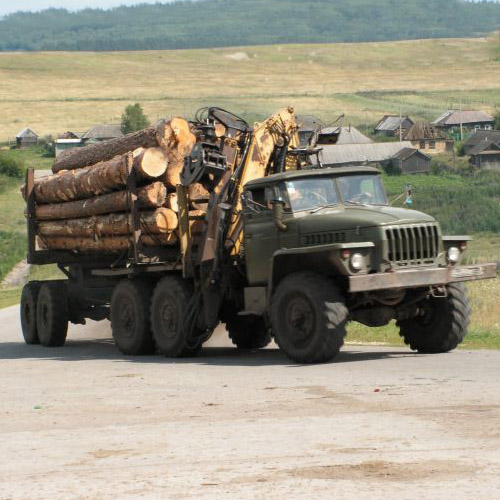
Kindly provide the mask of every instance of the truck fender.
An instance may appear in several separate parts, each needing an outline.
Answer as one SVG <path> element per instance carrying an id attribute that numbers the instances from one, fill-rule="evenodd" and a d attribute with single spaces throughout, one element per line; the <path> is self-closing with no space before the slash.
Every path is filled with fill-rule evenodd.
<path id="1" fill-rule="evenodd" d="M 269 305 L 275 288 L 284 277 L 292 273 L 302 271 L 312 271 L 321 274 L 339 278 L 340 286 L 343 282 L 347 285 L 347 277 L 351 274 L 346 259 L 342 257 L 342 250 L 349 250 L 352 252 L 359 250 L 368 251 L 375 246 L 373 242 L 361 242 L 357 243 L 339 243 L 288 249 L 280 249 L 273 254 L 268 281 L 267 292 L 267 300 Z"/>

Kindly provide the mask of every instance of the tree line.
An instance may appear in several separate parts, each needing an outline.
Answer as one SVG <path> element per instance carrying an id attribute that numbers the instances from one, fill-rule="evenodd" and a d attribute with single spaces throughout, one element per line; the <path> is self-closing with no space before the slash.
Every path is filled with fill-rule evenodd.
<path id="1" fill-rule="evenodd" d="M 334 0 L 200 0 L 116 8 L 111 10 L 89 9 L 73 12 L 62 9 L 50 9 L 37 13 L 22 12 L 9 15 L 0 21 L 0 51 L 84 51 L 175 49 L 293 43 L 361 42 L 427 38 L 479 36 L 497 30 L 500 25 L 500 4 L 488 1 L 468 2 L 460 0 Z"/>

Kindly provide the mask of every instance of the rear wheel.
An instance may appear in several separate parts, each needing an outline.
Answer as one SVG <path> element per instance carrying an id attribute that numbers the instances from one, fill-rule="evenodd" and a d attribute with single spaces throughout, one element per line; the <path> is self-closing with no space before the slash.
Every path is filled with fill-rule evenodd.
<path id="1" fill-rule="evenodd" d="M 112 295 L 110 316 L 112 333 L 113 337 L 118 348 L 123 354 L 130 355 L 141 355 L 150 354 L 155 351 L 155 346 L 150 326 L 149 313 L 149 309 L 152 287 L 146 282 L 138 280 L 122 280 L 115 288 Z"/>
<path id="2" fill-rule="evenodd" d="M 423 353 L 442 353 L 455 349 L 463 340 L 467 333 L 470 315 L 470 309 L 465 286 L 460 283 L 454 283 L 446 286 L 446 297 L 429 296 L 418 304 L 422 313 L 419 317 L 396 322 L 400 329 L 400 334 L 403 338 L 405 343 L 413 350 Z"/>
<path id="3" fill-rule="evenodd" d="M 278 286 L 272 301 L 271 315 L 273 328 L 278 345 L 292 360 L 301 363 L 318 363 L 330 361 L 336 356 L 343 344 L 348 316 L 348 311 L 344 303 L 344 299 L 339 289 L 328 279 L 313 272 L 305 272 L 289 275 Z"/>
<path id="4" fill-rule="evenodd" d="M 271 341 L 270 329 L 267 327 L 263 318 L 255 316 L 239 316 L 236 314 L 231 314 L 226 323 L 226 327 L 229 337 L 234 345 L 241 349 L 258 349 L 266 347 Z"/>
<path id="5" fill-rule="evenodd" d="M 68 301 L 65 283 L 58 281 L 44 283 L 40 288 L 37 301 L 36 316 L 36 322 L 39 339 L 41 344 L 47 347 L 58 347 L 64 345 L 66 340 L 68 325 Z"/>
<path id="6" fill-rule="evenodd" d="M 194 332 L 189 331 L 189 326 L 192 322 L 192 318 L 188 318 L 189 306 L 193 296 L 193 290 L 189 281 L 179 276 L 166 276 L 159 281 L 155 288 L 151 304 L 151 321 L 154 338 L 159 351 L 166 356 L 175 358 L 193 356 L 199 352 L 202 343 L 200 330 L 194 325 Z M 191 333 L 201 339 L 193 345 L 189 345 Z"/>
<path id="7" fill-rule="evenodd" d="M 23 288 L 21 296 L 20 311 L 20 318 L 23 336 L 25 343 L 29 345 L 34 344 L 39 344 L 40 342 L 37 329 L 36 314 L 37 301 L 40 288 L 40 283 L 36 282 L 28 282 Z"/>

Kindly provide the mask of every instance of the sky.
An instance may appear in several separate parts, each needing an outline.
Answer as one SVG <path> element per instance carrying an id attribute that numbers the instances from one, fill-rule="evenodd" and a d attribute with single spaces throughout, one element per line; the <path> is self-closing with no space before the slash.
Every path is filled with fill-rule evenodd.
<path id="1" fill-rule="evenodd" d="M 176 0 L 86 0 L 0 0 L 0 16 L 22 10 L 29 11 L 37 11 L 53 7 L 61 7 L 70 10 L 75 10 L 89 7 L 94 8 L 98 7 L 105 8 L 115 7 L 121 5 L 134 5 L 140 3 L 165 3 Z"/>

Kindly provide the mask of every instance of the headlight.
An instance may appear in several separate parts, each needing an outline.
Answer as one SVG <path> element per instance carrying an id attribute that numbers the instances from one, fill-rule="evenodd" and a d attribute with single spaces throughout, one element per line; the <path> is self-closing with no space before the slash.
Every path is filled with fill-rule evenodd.
<path id="1" fill-rule="evenodd" d="M 447 256 L 449 262 L 454 263 L 458 262 L 458 261 L 460 258 L 460 252 L 459 248 L 455 247 L 451 247 L 448 249 Z"/>
<path id="2" fill-rule="evenodd" d="M 360 253 L 356 253 L 352 255 L 350 263 L 353 269 L 357 270 L 361 270 L 364 266 L 364 258 Z"/>

